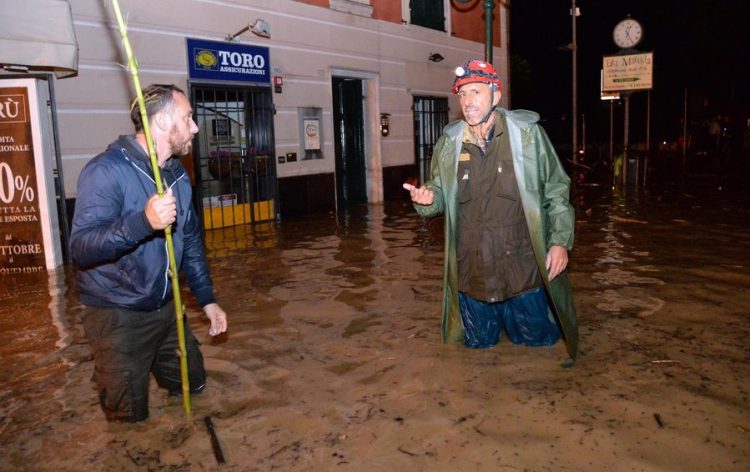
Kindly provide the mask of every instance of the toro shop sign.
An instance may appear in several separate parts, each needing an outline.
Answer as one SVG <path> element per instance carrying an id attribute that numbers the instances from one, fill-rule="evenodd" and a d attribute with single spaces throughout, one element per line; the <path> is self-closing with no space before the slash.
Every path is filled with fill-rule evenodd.
<path id="1" fill-rule="evenodd" d="M 189 73 L 190 79 L 198 79 L 214 81 L 228 81 L 270 85 L 270 65 L 268 48 L 234 43 L 202 40 L 187 38 L 187 49 Z"/>

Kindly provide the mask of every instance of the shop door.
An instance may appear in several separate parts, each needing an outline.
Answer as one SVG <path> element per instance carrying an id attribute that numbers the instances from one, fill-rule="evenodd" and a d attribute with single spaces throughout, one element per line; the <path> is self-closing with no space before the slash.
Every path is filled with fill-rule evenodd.
<path id="1" fill-rule="evenodd" d="M 443 128 L 448 122 L 448 98 L 415 96 L 413 105 L 414 117 L 414 126 L 415 160 L 419 173 L 419 183 L 422 184 L 429 179 L 431 162 L 434 146 L 441 134 Z"/>
<path id="2" fill-rule="evenodd" d="M 362 203 L 367 201 L 365 165 L 364 128 L 363 99 L 363 83 L 360 79 L 333 77 L 333 108 L 336 167 L 337 206 L 343 206 L 354 203 Z"/>
<path id="3" fill-rule="evenodd" d="M 211 229 L 246 224 L 275 219 L 278 198 L 276 173 L 273 125 L 273 109 L 271 89 L 266 87 L 225 87 L 210 85 L 193 85 L 191 88 L 194 116 L 199 129 L 196 139 L 194 162 L 197 193 L 196 206 L 202 209 L 203 224 L 205 229 Z"/>

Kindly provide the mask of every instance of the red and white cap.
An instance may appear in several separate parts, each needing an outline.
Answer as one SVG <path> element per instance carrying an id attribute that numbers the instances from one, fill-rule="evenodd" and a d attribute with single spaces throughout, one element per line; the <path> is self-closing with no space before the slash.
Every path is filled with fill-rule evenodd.
<path id="1" fill-rule="evenodd" d="M 493 66 L 489 63 L 478 60 L 469 60 L 462 66 L 456 68 L 455 73 L 456 77 L 451 90 L 452 93 L 457 94 L 460 87 L 468 83 L 473 83 L 478 82 L 497 85 L 498 91 L 502 91 L 502 85 L 499 77 Z"/>

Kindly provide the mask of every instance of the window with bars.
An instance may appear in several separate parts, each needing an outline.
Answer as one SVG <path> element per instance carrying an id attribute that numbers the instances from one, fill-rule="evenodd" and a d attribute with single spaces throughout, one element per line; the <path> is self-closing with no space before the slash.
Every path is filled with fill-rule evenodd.
<path id="1" fill-rule="evenodd" d="M 203 209 L 204 228 L 209 229 L 252 223 L 274 218 L 277 190 L 273 128 L 273 109 L 270 87 L 249 87 L 237 88 L 214 86 L 192 86 L 194 116 L 199 129 L 195 151 L 197 197 L 196 206 Z"/>
<path id="2" fill-rule="evenodd" d="M 443 97 L 415 96 L 413 105 L 414 121 L 415 161 L 419 171 L 420 184 L 424 183 L 429 177 L 432 156 L 435 144 L 441 135 L 443 129 L 448 123 L 448 99 Z"/>

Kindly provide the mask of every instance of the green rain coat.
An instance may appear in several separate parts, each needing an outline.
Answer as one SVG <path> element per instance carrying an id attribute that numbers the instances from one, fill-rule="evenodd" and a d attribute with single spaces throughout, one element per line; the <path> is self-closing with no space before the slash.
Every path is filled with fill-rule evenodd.
<path id="1" fill-rule="evenodd" d="M 570 179 L 565 172 L 547 135 L 537 123 L 539 115 L 531 111 L 521 110 L 510 111 L 498 108 L 495 113 L 505 115 L 517 182 L 536 260 L 554 313 L 559 321 L 570 357 L 574 360 L 577 354 L 578 330 L 574 304 L 566 270 L 549 282 L 545 262 L 548 249 L 553 245 L 560 245 L 571 251 L 574 238 L 574 211 L 569 202 Z M 436 144 L 431 165 L 431 179 L 425 184 L 434 191 L 434 204 L 427 206 L 415 204 L 416 211 L 425 218 L 445 214 L 445 248 L 442 338 L 444 342 L 462 343 L 464 336 L 458 302 L 457 227 L 458 222 L 457 169 L 465 122 L 461 120 L 446 125 L 443 134 Z"/>

